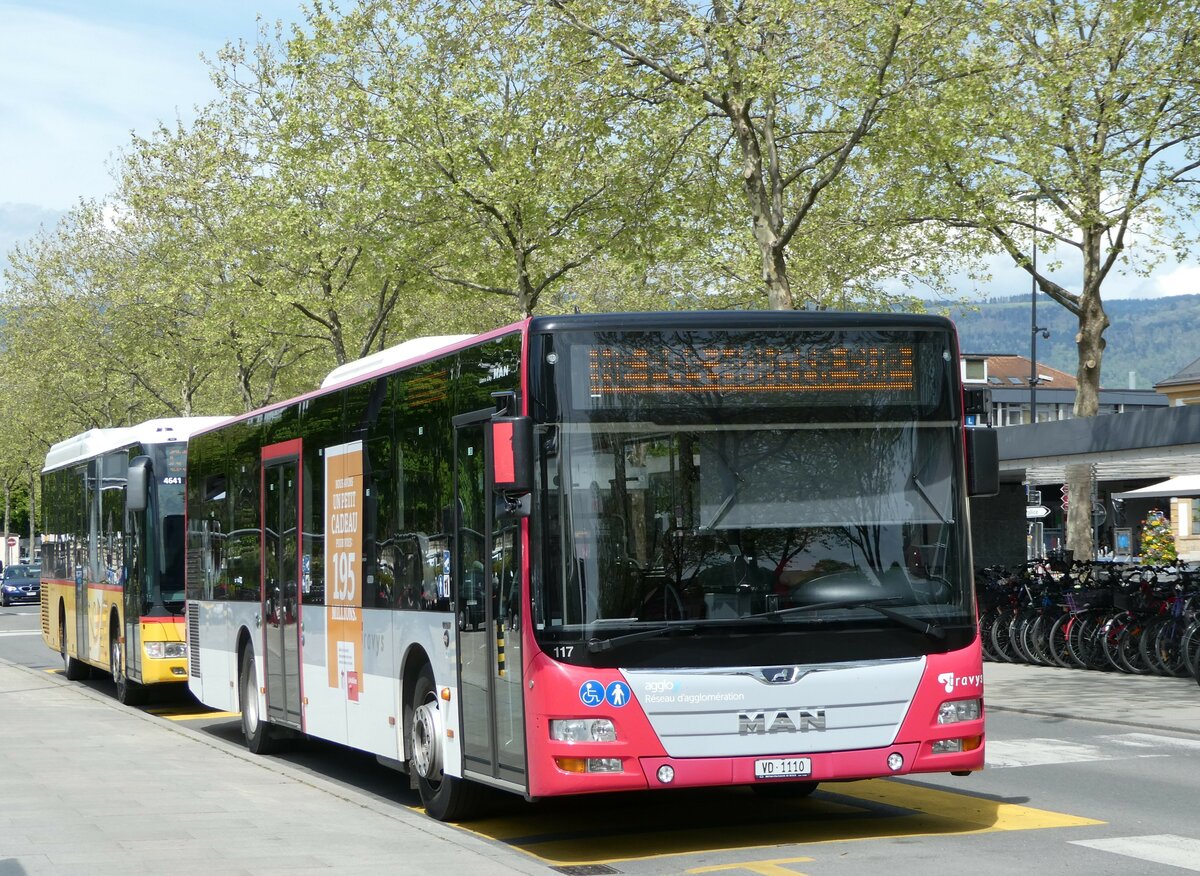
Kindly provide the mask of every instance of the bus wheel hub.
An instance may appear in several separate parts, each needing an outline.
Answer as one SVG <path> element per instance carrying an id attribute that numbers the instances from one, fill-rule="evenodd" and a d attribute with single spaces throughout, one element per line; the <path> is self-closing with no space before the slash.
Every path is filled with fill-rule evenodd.
<path id="1" fill-rule="evenodd" d="M 442 725 L 440 711 L 435 702 L 427 702 L 414 709 L 411 736 L 414 768 L 423 779 L 437 781 L 442 773 L 442 753 L 441 749 Z"/>

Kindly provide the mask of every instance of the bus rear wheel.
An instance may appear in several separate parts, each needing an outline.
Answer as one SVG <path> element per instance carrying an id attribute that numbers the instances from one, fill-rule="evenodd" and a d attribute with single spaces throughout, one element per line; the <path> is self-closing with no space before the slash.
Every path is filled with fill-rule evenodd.
<path id="1" fill-rule="evenodd" d="M 90 671 L 86 664 L 68 654 L 65 617 L 60 615 L 59 631 L 60 639 L 60 653 L 63 663 L 65 677 L 69 680 L 81 680 L 89 677 Z"/>
<path id="2" fill-rule="evenodd" d="M 443 770 L 443 742 L 445 731 L 431 668 L 427 664 L 418 676 L 411 701 L 406 708 L 406 726 L 409 738 L 409 770 L 414 779 L 424 807 L 429 815 L 439 821 L 459 821 L 468 819 L 479 809 L 483 792 L 482 787 L 470 781 L 446 775 Z"/>

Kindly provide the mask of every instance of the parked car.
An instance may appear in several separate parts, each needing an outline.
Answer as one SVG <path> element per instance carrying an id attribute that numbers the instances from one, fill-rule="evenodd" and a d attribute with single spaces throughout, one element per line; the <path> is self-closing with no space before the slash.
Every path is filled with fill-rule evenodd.
<path id="1" fill-rule="evenodd" d="M 26 564 L 13 564 L 4 568 L 2 578 L 0 578 L 0 606 L 7 606 L 20 602 L 28 602 L 37 603 L 40 598 L 40 567 Z"/>

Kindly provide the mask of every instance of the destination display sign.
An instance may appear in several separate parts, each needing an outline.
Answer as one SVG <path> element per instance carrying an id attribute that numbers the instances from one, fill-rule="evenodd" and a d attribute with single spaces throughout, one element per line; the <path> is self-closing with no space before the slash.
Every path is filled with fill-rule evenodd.
<path id="1" fill-rule="evenodd" d="M 598 344 L 586 347 L 587 394 L 594 400 L 618 396 L 718 393 L 798 393 L 803 394 L 877 392 L 912 393 L 916 384 L 914 347 L 910 344 L 799 344 L 793 347 L 765 346 L 755 343 L 674 346 Z"/>

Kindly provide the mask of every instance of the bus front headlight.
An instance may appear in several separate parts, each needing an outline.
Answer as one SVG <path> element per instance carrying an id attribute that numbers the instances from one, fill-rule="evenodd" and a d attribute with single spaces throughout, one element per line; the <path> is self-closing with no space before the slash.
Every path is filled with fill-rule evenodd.
<path id="1" fill-rule="evenodd" d="M 556 719 L 550 721 L 550 735 L 552 740 L 571 743 L 580 742 L 609 742 L 616 741 L 615 727 L 610 719 L 580 718 L 578 719 Z"/>
<path id="2" fill-rule="evenodd" d="M 186 644 L 177 642 L 154 642 L 144 642 L 144 647 L 147 657 L 155 659 L 181 659 L 186 657 Z"/>
<path id="3" fill-rule="evenodd" d="M 939 709 L 937 723 L 942 725 L 967 721 L 978 720 L 982 713 L 982 704 L 981 699 L 972 699 L 943 702 Z"/>

